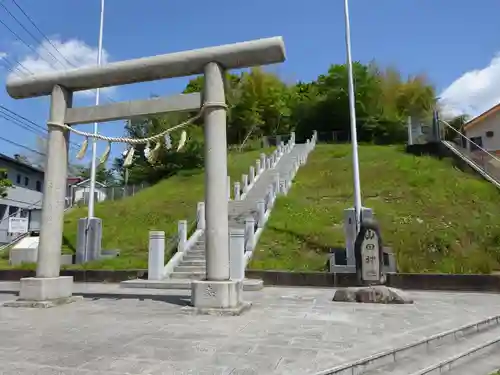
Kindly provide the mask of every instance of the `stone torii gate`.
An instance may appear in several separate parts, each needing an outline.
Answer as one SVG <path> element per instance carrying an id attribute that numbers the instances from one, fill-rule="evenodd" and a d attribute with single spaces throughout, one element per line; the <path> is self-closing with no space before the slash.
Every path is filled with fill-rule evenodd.
<path id="1" fill-rule="evenodd" d="M 216 309 L 241 309 L 244 305 L 241 298 L 241 283 L 229 279 L 227 175 L 226 104 L 224 86 L 224 71 L 281 62 L 285 61 L 285 47 L 281 36 L 246 42 L 162 55 L 113 63 L 97 67 L 90 67 L 12 79 L 7 84 L 7 91 L 12 98 L 19 99 L 51 95 L 51 100 L 48 127 L 48 148 L 43 193 L 42 218 L 36 277 L 21 279 L 19 304 L 48 306 L 72 300 L 73 277 L 60 276 L 60 262 L 68 157 L 69 131 L 62 126 L 115 120 L 176 111 L 190 111 L 202 108 L 204 121 L 205 153 L 206 251 L 206 280 L 192 282 L 192 303 L 200 311 Z M 72 94 L 78 91 L 186 76 L 204 73 L 205 85 L 203 96 L 198 93 L 96 106 L 72 108 Z"/>

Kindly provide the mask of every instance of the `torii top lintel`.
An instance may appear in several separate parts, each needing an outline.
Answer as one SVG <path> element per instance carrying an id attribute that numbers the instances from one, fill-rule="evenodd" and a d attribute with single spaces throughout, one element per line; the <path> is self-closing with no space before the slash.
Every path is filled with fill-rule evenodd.
<path id="1" fill-rule="evenodd" d="M 54 86 L 59 85 L 71 91 L 77 91 L 171 78 L 202 74 L 207 63 L 216 62 L 226 69 L 236 69 L 282 62 L 286 60 L 284 42 L 281 36 L 238 43 L 173 53 L 112 63 L 97 67 L 89 67 L 48 73 L 20 78 L 13 78 L 6 83 L 7 91 L 12 98 L 18 99 L 50 95 Z"/>

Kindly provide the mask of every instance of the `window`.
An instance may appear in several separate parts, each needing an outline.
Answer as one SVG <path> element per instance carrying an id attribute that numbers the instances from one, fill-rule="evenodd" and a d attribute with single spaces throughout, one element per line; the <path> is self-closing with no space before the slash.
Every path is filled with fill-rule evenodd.
<path id="1" fill-rule="evenodd" d="M 24 185 L 27 186 L 29 185 L 29 179 L 30 178 L 26 177 L 24 179 Z"/>
<path id="2" fill-rule="evenodd" d="M 0 205 L 0 219 L 3 219 L 5 215 L 7 209 L 7 205 L 1 204 Z"/>
<path id="3" fill-rule="evenodd" d="M 14 206 L 9 206 L 9 215 L 7 216 L 12 216 L 16 215 L 19 209 L 18 207 Z"/>
<path id="4" fill-rule="evenodd" d="M 36 181 L 36 190 L 40 192 L 42 191 L 42 185 L 41 181 Z"/>
<path id="5" fill-rule="evenodd" d="M 23 218 L 28 218 L 29 214 L 29 210 L 25 209 L 22 209 L 20 213 L 20 217 Z"/>
<path id="6" fill-rule="evenodd" d="M 486 137 L 490 138 L 494 136 L 494 132 L 492 131 L 487 131 L 486 133 Z"/>
<path id="7" fill-rule="evenodd" d="M 470 145 L 470 151 L 474 151 L 479 150 L 479 147 L 483 147 L 482 141 L 482 137 L 471 137 L 470 140 L 471 140 Z"/>
<path id="8" fill-rule="evenodd" d="M 16 182 L 17 184 L 21 184 L 21 175 L 19 174 L 17 174 L 16 178 Z"/>

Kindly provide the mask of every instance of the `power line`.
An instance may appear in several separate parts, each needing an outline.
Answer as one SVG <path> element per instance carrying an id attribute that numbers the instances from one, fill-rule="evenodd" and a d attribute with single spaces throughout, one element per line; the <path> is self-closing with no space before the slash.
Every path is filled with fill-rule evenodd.
<path id="1" fill-rule="evenodd" d="M 2 6 L 7 13 L 21 26 L 23 30 L 27 32 L 38 44 L 42 45 L 42 42 L 35 36 L 18 20 L 16 16 L 12 14 L 3 2 L 0 2 L 0 6 Z M 55 61 L 60 63 L 60 61 L 46 48 L 45 48 L 49 54 Z"/>
<path id="2" fill-rule="evenodd" d="M 11 144 L 22 148 L 33 152 L 38 154 L 42 156 L 46 156 L 46 154 L 44 153 L 42 153 L 29 147 L 22 145 L 18 143 L 5 138 L 0 136 L 0 140 L 4 141 Z"/>
<path id="3" fill-rule="evenodd" d="M 48 130 L 44 127 L 24 117 L 9 109 L 2 105 L 0 105 L 0 116 L 12 123 L 24 128 L 25 129 L 34 133 L 39 133 L 36 135 L 41 135 L 42 137 L 47 138 L 47 134 Z M 81 147 L 75 143 L 70 141 L 70 147 L 73 147 L 74 149 L 78 149 Z"/>
<path id="4" fill-rule="evenodd" d="M 32 25 L 45 40 L 53 47 L 55 51 L 57 51 L 62 58 L 70 65 L 72 65 L 72 64 L 58 49 L 46 35 L 36 24 L 34 21 L 24 10 L 17 2 L 16 0 L 11 0 L 14 4 L 23 14 L 30 22 Z"/>
<path id="5" fill-rule="evenodd" d="M 0 109 L 0 117 L 3 118 L 8 121 L 23 128 L 24 129 L 34 133 L 41 136 L 46 137 L 46 134 L 45 134 L 41 131 L 35 128 L 31 127 L 26 124 L 24 124 L 19 120 L 12 116 L 7 113 L 3 112 Z"/>
<path id="6" fill-rule="evenodd" d="M 26 67 L 14 58 L 12 59 L 19 65 L 17 66 L 12 63 L 6 55 L 0 57 L 0 61 L 2 61 L 8 70 L 15 74 L 19 76 L 20 75 L 13 70 L 16 70 L 24 75 L 25 73 L 18 67 L 22 67 L 25 70 L 30 74 L 33 74 Z"/>
<path id="7" fill-rule="evenodd" d="M 14 31 L 2 20 L 0 18 L 0 23 L 15 37 L 29 48 L 36 54 L 41 57 L 37 51 L 28 43 L 22 38 Z"/>
<path id="8" fill-rule="evenodd" d="M 58 49 L 41 29 L 37 26 L 35 22 L 28 14 L 19 4 L 16 0 L 11 0 L 14 4 L 23 14 L 33 26 L 40 34 L 54 49 L 65 61 L 68 65 L 76 69 L 79 68 L 63 55 L 63 53 Z M 24 25 L 10 12 L 2 2 L 0 2 L 0 5 L 4 7 L 4 8 L 24 30 L 26 30 L 40 45 L 42 47 L 58 62 L 64 67 L 66 66 L 51 53 L 47 47 L 43 47 L 43 45 L 39 39 L 35 37 L 32 33 L 28 31 Z M 111 102 L 115 102 L 116 101 L 107 95 L 103 95 Z M 39 53 L 35 51 L 39 57 L 43 59 L 43 58 Z"/>

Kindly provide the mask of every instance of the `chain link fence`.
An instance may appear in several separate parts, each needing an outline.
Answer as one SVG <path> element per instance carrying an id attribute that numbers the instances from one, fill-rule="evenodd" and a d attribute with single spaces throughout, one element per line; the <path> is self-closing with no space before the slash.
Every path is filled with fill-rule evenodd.
<path id="1" fill-rule="evenodd" d="M 124 198 L 131 197 L 150 186 L 144 183 L 138 185 L 116 186 L 106 187 L 96 186 L 95 191 L 95 202 L 112 201 L 120 200 Z M 84 186 L 72 186 L 70 189 L 66 204 L 68 207 L 88 205 L 90 194 L 90 187 Z"/>

